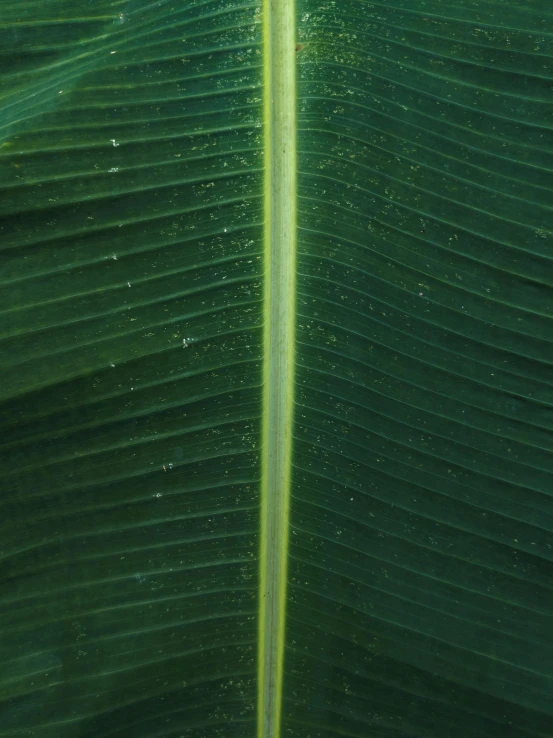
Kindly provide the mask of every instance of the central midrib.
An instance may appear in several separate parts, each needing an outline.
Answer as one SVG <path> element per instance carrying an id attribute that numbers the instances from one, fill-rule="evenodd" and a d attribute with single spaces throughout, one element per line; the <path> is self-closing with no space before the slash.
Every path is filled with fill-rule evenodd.
<path id="1" fill-rule="evenodd" d="M 291 435 L 294 376 L 296 241 L 296 157 L 295 0 L 263 0 L 264 90 L 265 197 L 264 266 L 264 385 L 260 576 L 259 646 L 258 665 L 258 738 L 279 738 L 281 718 L 287 561 L 288 555 L 291 460 Z"/>

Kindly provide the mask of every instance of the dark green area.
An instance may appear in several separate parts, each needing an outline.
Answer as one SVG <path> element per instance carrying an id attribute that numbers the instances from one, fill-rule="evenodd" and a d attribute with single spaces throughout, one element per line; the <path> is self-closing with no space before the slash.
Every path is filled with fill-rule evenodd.
<path id="1" fill-rule="evenodd" d="M 297 411 L 285 693 L 285 736 L 374 738 L 524 738 L 553 735 L 553 438 L 552 434 L 553 262 L 553 16 L 547 2 L 327 2 L 299 0 L 299 285 Z"/>
<path id="2" fill-rule="evenodd" d="M 1 347 L 0 640 L 0 735 L 50 738 L 254 737 L 256 690 L 261 322 L 262 184 L 260 32 L 256 4 L 205 2 L 75 2 L 0 2 L 3 97 L 0 114 L 2 196 L 0 200 Z"/>

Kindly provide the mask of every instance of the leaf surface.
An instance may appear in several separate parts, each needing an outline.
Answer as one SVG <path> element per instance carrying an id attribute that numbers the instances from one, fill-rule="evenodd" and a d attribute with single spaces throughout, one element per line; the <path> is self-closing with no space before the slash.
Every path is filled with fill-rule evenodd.
<path id="1" fill-rule="evenodd" d="M 267 635 L 283 645 L 284 671 L 272 688 L 282 701 L 282 716 L 270 715 L 260 735 L 263 559 L 267 488 L 267 373 L 278 355 L 267 351 L 267 302 L 270 291 L 267 179 L 276 155 L 267 144 L 267 16 L 271 4 L 237 0 L 0 2 L 0 171 L 1 490 L 0 736 L 147 738 L 319 738 L 550 737 L 553 723 L 553 546 L 551 413 L 553 140 L 551 131 L 552 13 L 546 2 L 295 1 L 296 95 L 282 101 L 295 108 L 297 160 L 294 387 L 279 387 L 293 402 L 293 422 L 284 426 L 290 446 L 290 507 L 287 511 L 285 628 Z"/>

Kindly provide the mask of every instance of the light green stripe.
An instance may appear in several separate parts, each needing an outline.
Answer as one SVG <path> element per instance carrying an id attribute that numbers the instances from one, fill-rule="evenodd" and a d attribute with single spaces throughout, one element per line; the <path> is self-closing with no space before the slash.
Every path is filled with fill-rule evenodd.
<path id="1" fill-rule="evenodd" d="M 284 649 L 285 606 L 289 524 L 291 457 L 291 436 L 294 378 L 295 283 L 296 269 L 296 147 L 295 0 L 264 0 L 265 176 L 265 276 L 264 402 L 260 574 L 259 659 L 258 674 L 258 738 L 280 738 Z"/>

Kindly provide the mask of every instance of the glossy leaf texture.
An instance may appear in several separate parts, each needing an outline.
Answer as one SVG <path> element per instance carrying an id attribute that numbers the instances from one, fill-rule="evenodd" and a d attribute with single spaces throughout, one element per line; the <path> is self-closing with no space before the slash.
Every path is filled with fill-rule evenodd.
<path id="1" fill-rule="evenodd" d="M 255 734 L 257 606 L 257 560 L 261 392 L 262 114 L 259 8 L 253 3 L 189 2 L 1 3 L 11 69 L 3 74 L 19 105 L 15 122 L 5 107 L 2 155 L 2 446 L 2 567 L 0 736 L 80 736 L 246 736 Z"/>
<path id="2" fill-rule="evenodd" d="M 552 381 L 553 137 L 552 133 L 553 17 L 547 3 L 395 0 L 380 2 L 298 0 L 299 232 L 297 404 L 285 693 L 287 736 L 449 737 L 550 736 L 553 725 L 553 690 Z"/>
<path id="3" fill-rule="evenodd" d="M 256 734 L 258 606 L 263 357 L 264 231 L 263 49 L 261 3 L 236 0 L 0 1 L 2 88 L 0 103 L 0 328 L 1 332 L 0 567 L 0 735 L 57 738 L 253 738 Z M 552 401 L 553 12 L 545 1 L 297 0 L 298 270 L 295 413 L 282 738 L 490 738 L 545 738 L 553 734 L 553 612 Z"/>

